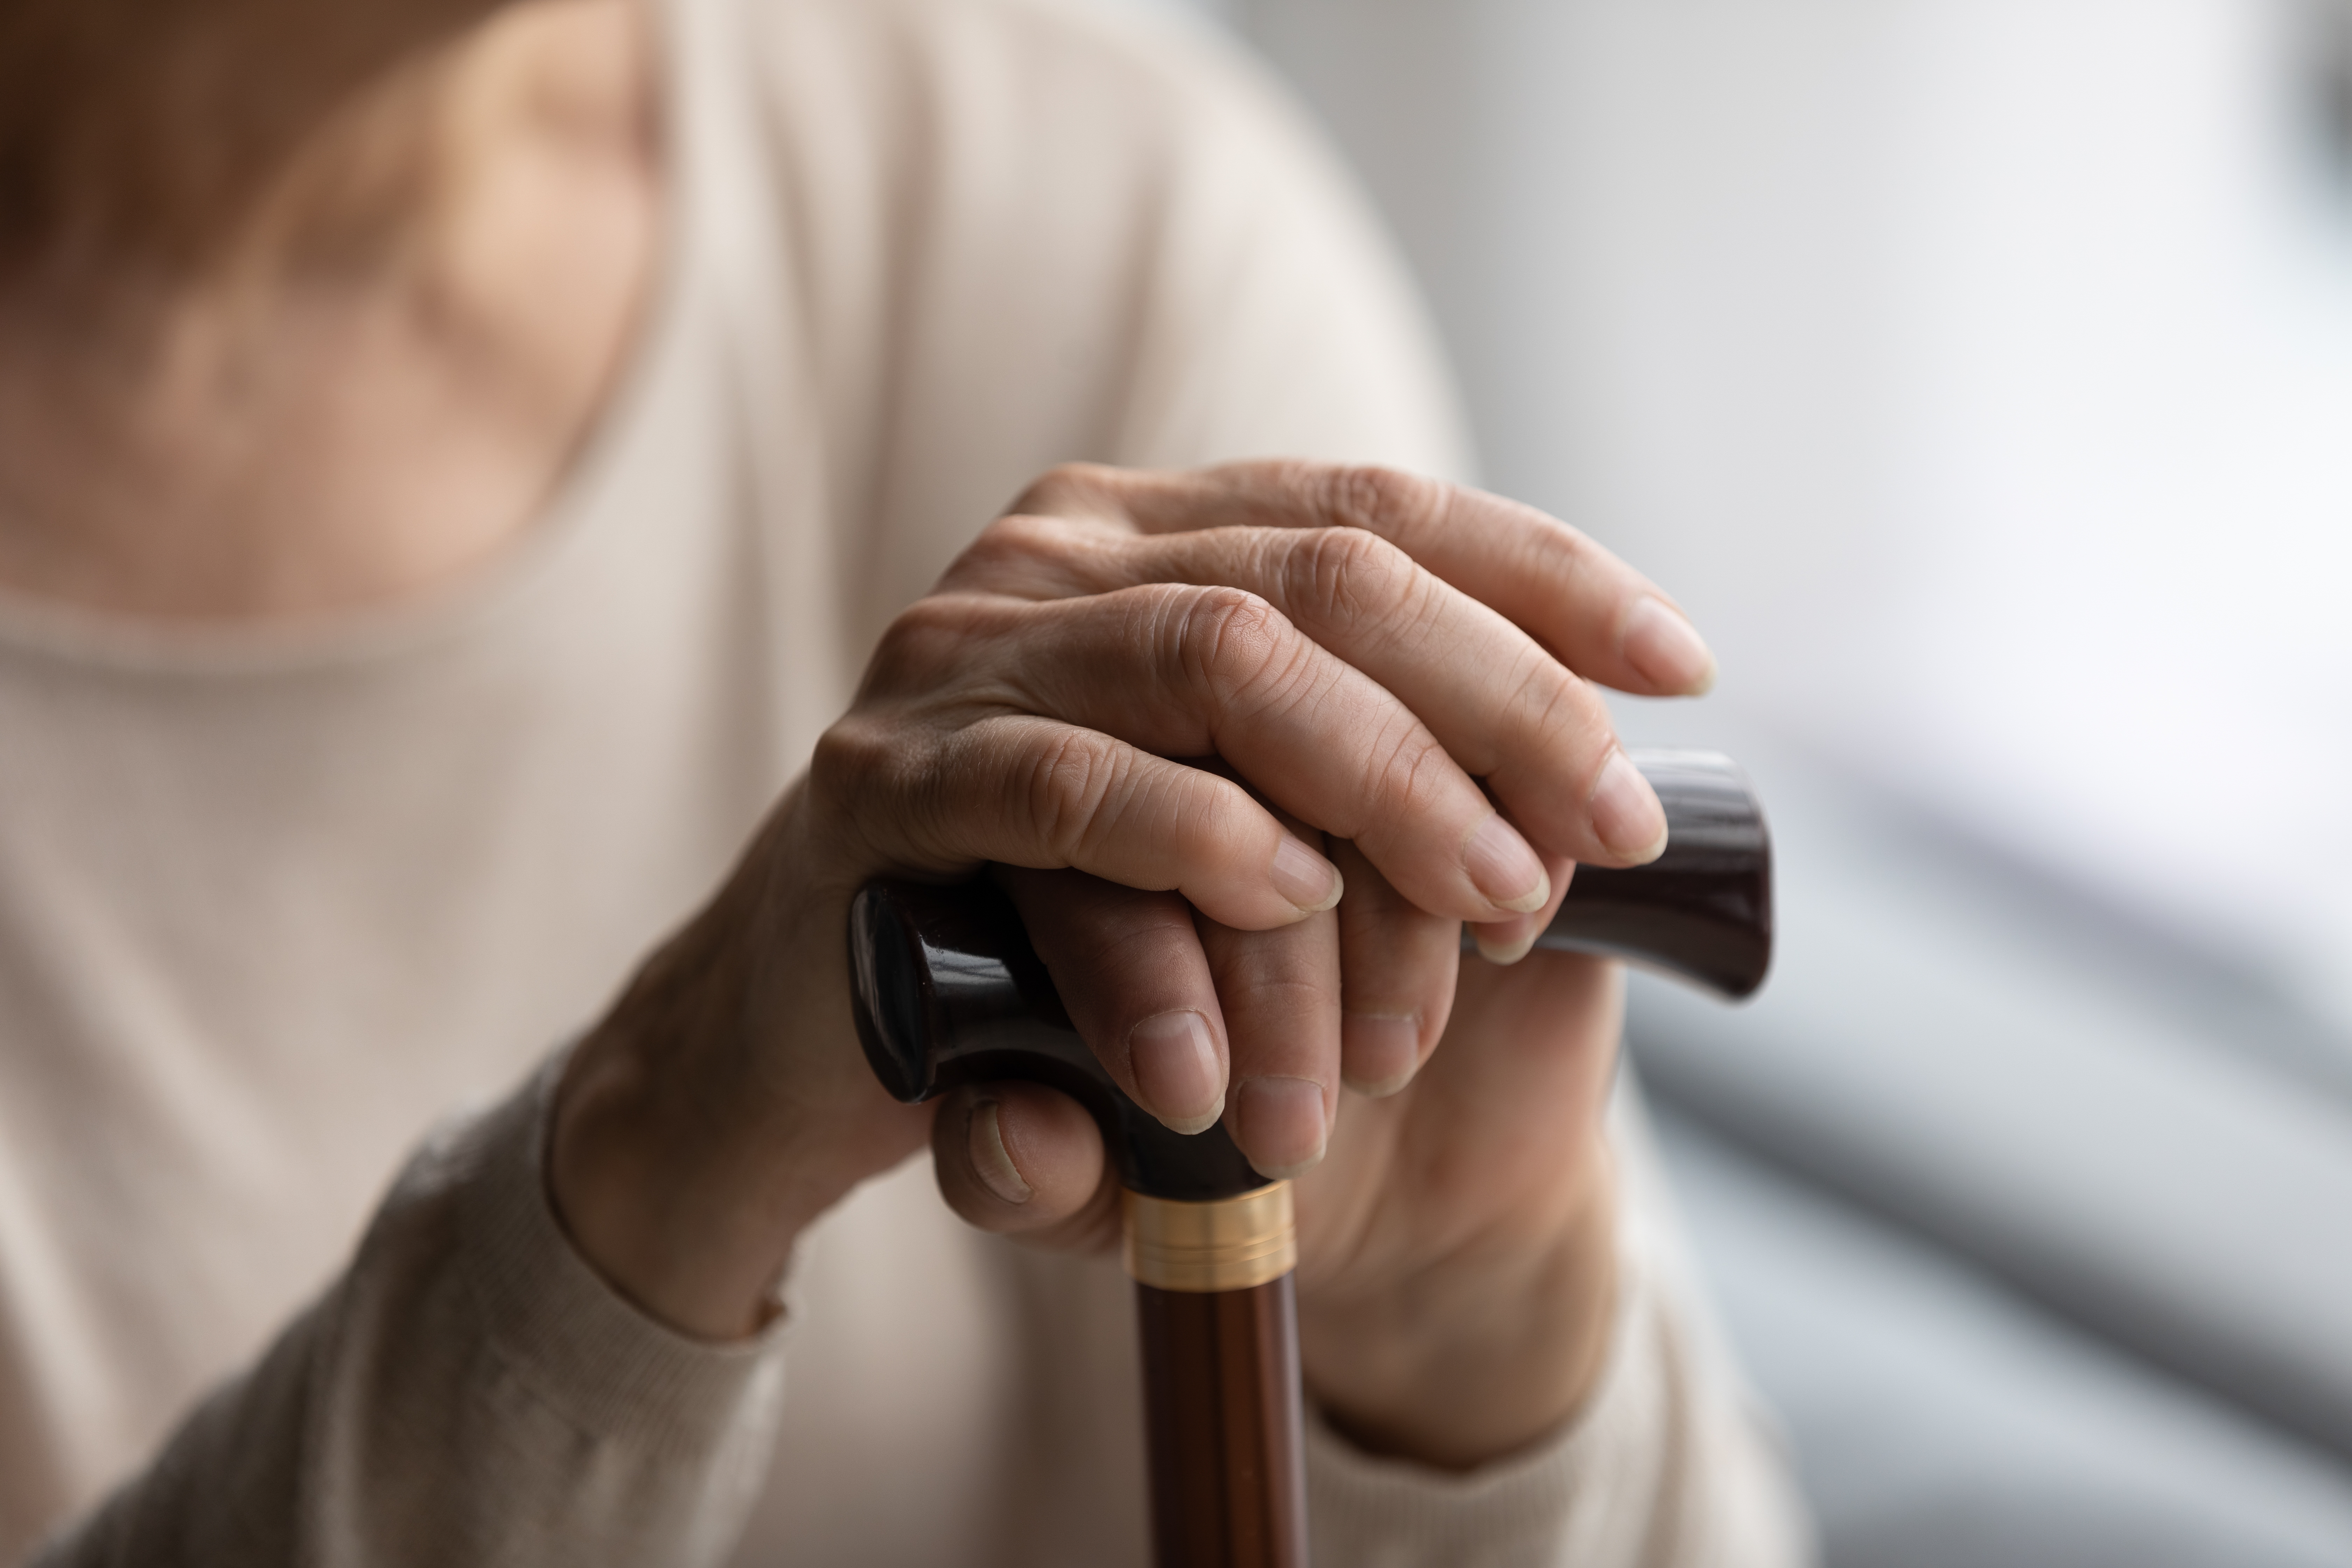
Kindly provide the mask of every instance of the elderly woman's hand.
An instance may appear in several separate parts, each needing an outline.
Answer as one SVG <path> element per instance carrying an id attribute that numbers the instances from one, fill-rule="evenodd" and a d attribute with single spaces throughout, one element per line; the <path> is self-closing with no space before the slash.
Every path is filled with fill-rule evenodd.
<path id="1" fill-rule="evenodd" d="M 1307 1374 L 1328 1408 L 1370 1441 L 1444 1462 L 1469 1463 L 1538 1435 L 1580 1398 L 1606 1337 L 1612 1232 L 1599 1111 L 1616 1037 L 1615 984 L 1605 965 L 1550 954 L 1512 971 L 1481 965 L 1455 998 L 1461 924 L 1500 965 L 1523 956 L 1580 862 L 1640 864 L 1664 847 L 1664 818 L 1588 681 L 1654 695 L 1704 690 L 1713 666 L 1695 631 L 1657 589 L 1570 528 L 1513 502 L 1382 471 L 1265 463 L 1179 475 L 1072 468 L 1046 477 L 887 634 L 859 695 L 717 901 L 656 959 L 581 1051 L 561 1098 L 551 1170 L 556 1200 L 589 1257 L 659 1316 L 713 1336 L 749 1327 L 799 1227 L 920 1141 L 923 1114 L 889 1104 L 867 1078 L 848 1023 L 843 954 L 847 899 L 873 874 L 956 876 L 995 862 L 1081 1031 L 1138 1103 L 1186 1131 L 1221 1118 L 1259 1170 L 1303 1174 L 1301 1298 Z M 1109 1212 L 1098 1139 L 1076 1106 L 1046 1089 L 1014 1085 L 951 1097 L 932 1121 L 943 1190 L 976 1224 L 1077 1244 L 1100 1238 Z"/>

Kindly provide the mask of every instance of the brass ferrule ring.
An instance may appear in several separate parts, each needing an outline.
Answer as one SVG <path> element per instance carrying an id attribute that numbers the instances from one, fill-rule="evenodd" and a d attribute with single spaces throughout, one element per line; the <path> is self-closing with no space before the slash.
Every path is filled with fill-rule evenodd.
<path id="1" fill-rule="evenodd" d="M 1266 1283 L 1293 1270 L 1297 1259 L 1292 1190 L 1288 1182 L 1276 1182 L 1235 1197 L 1208 1202 L 1181 1202 L 1123 1193 L 1124 1260 L 1128 1273 L 1140 1283 L 1164 1290 L 1196 1293 L 1238 1290 Z"/>

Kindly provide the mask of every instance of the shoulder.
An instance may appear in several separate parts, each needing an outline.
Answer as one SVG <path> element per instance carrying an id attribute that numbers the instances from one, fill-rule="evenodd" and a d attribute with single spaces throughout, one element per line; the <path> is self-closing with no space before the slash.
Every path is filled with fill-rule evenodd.
<path id="1" fill-rule="evenodd" d="M 1262 65 L 1209 24 L 1126 0 L 710 0 L 738 6 L 745 55 L 775 163 L 807 193 L 887 203 L 877 217 L 920 224 L 933 237 L 955 229 L 967 244 L 994 237 L 1037 253 L 1050 242 L 1072 266 L 1090 258 L 1119 268 L 1139 245 L 1199 238 L 1253 224 L 1266 209 L 1336 209 L 1360 205 L 1353 185 L 1316 130 Z M 832 222 L 853 215 L 826 207 Z"/>
<path id="2" fill-rule="evenodd" d="M 812 365 L 838 486 L 863 484 L 879 507 L 874 537 L 922 534 L 887 595 L 892 604 L 1034 472 L 1072 458 L 1170 468 L 1276 452 L 1458 472 L 1460 445 L 1445 373 L 1409 281 L 1352 177 L 1267 70 L 1212 26 L 1130 0 L 672 0 L 723 22 L 730 47 L 704 57 L 751 100 L 735 164 L 772 213 L 799 346 Z"/>

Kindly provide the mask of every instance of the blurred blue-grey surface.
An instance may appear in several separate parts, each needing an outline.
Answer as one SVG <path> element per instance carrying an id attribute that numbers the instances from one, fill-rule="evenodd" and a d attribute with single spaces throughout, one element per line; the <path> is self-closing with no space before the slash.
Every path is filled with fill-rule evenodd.
<path id="1" fill-rule="evenodd" d="M 1788 1429 L 1835 1565 L 2352 1564 L 2352 1100 L 2308 1020 L 2274 1019 L 2275 1052 L 2239 1044 L 2262 1005 L 2187 956 L 2145 951 L 2102 921 L 1795 769 L 1760 781 L 1776 807 L 1782 925 L 1779 970 L 1762 998 L 1735 1012 L 1645 977 L 1634 981 L 1633 1045 L 1705 1268 L 1741 1357 Z"/>

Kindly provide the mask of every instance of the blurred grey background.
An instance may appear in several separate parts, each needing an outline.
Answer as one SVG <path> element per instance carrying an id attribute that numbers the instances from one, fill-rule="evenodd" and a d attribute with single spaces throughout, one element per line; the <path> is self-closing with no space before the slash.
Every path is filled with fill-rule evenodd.
<path id="1" fill-rule="evenodd" d="M 1195 0 L 1286 75 L 1360 173 L 1421 274 L 1464 380 L 1488 481 L 1596 534 L 1677 594 L 1722 656 L 1721 689 L 1704 705 L 1620 704 L 1635 739 L 1718 745 L 1748 761 L 1773 811 L 1781 862 L 1781 961 L 1763 998 L 1734 1011 L 1637 979 L 1633 1043 L 1727 1327 L 1790 1436 L 1834 1565 L 2352 1565 L 2352 0 Z"/>

